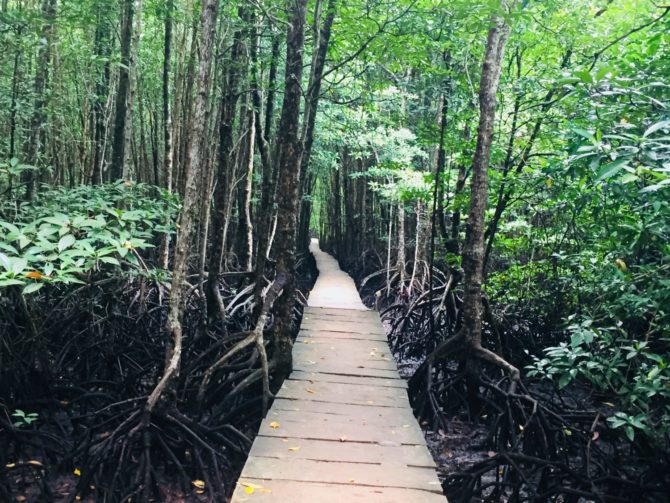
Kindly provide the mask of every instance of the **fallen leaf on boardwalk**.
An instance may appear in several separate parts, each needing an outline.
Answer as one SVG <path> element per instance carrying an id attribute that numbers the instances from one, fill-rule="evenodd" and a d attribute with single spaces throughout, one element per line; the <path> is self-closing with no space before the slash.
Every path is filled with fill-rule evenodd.
<path id="1" fill-rule="evenodd" d="M 374 404 L 374 401 L 370 400 L 368 400 L 367 403 L 370 404 Z"/>
<path id="2" fill-rule="evenodd" d="M 344 442 L 348 439 L 347 438 L 346 436 L 342 436 L 339 438 L 340 442 Z"/>
<path id="3" fill-rule="evenodd" d="M 350 483 L 354 483 L 356 482 L 355 479 L 349 479 L 348 482 Z"/>
<path id="4" fill-rule="evenodd" d="M 296 451 L 300 450 L 300 446 L 292 446 L 294 447 L 289 447 L 288 450 L 292 452 L 296 452 Z"/>
<path id="5" fill-rule="evenodd" d="M 260 487 L 259 492 L 266 493 L 270 493 L 273 492 L 269 489 L 265 488 L 261 488 Z"/>
<path id="6" fill-rule="evenodd" d="M 246 488 L 251 488 L 257 490 L 261 490 L 262 488 L 262 486 L 253 483 L 247 482 L 239 482 L 240 484 L 241 485 Z"/>
<path id="7" fill-rule="evenodd" d="M 245 493 L 249 494 L 253 494 L 254 490 L 254 488 L 249 486 L 245 488 Z"/>
<path id="8" fill-rule="evenodd" d="M 306 391 L 311 394 L 315 394 L 316 392 L 317 391 L 311 388 L 307 388 Z"/>
<path id="9" fill-rule="evenodd" d="M 273 429 L 277 429 L 281 426 L 280 425 L 278 422 L 274 421 L 270 423 L 269 427 Z"/>
<path id="10" fill-rule="evenodd" d="M 73 471 L 73 474 L 76 476 L 80 476 L 81 474 L 81 470 L 79 468 L 75 468 Z"/>
<path id="11" fill-rule="evenodd" d="M 197 489 L 204 489 L 205 485 L 205 482 L 201 480 L 193 480 L 192 483 Z"/>

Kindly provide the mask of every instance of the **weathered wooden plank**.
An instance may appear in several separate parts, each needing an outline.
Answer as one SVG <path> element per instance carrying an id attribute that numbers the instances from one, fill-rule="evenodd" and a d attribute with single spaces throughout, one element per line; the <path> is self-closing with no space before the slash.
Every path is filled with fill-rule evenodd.
<path id="1" fill-rule="evenodd" d="M 322 330 L 315 328 L 301 328 L 298 334 L 298 339 L 307 338 L 316 340 L 323 339 L 331 340 L 336 339 L 353 340 L 374 341 L 378 341 L 379 344 L 387 344 L 387 337 L 385 334 L 375 333 L 355 333 L 344 331 L 332 331 Z"/>
<path id="2" fill-rule="evenodd" d="M 323 360 L 314 360 L 306 356 L 294 356 L 294 370 L 308 372 L 312 372 L 316 370 L 320 372 L 355 376 L 360 377 L 378 377 L 394 379 L 399 377 L 397 369 L 388 367 L 384 368 L 377 368 L 371 365 L 367 362 L 360 362 L 353 366 L 344 366 L 332 359 L 327 361 Z"/>
<path id="3" fill-rule="evenodd" d="M 331 320 L 319 319 L 308 319 L 301 322 L 301 327 L 305 329 L 313 329 L 325 331 L 344 332 L 364 334 L 368 333 L 372 334 L 385 335 L 385 332 L 380 322 L 362 321 Z"/>
<path id="4" fill-rule="evenodd" d="M 273 407 L 266 417 L 278 421 L 286 420 L 290 421 L 307 423 L 316 425 L 319 421 L 326 420 L 336 422 L 343 422 L 357 424 L 379 425 L 383 427 L 404 428 L 410 427 L 420 431 L 412 413 L 406 409 L 386 408 L 378 408 L 363 417 L 337 414 L 331 414 L 326 412 L 312 411 L 275 410 Z"/>
<path id="5" fill-rule="evenodd" d="M 369 377 L 365 377 L 319 372 L 294 371 L 291 375 L 289 379 L 301 380 L 315 382 L 344 383 L 351 384 L 355 384 L 363 386 L 367 385 L 383 387 L 407 388 L 407 382 L 403 379 L 399 377 L 395 378 Z"/>
<path id="6" fill-rule="evenodd" d="M 382 444 L 332 441 L 313 439 L 306 439 L 271 437 L 261 435 L 256 439 L 249 456 L 283 459 L 287 462 L 297 459 L 305 459 L 357 463 L 364 469 L 366 464 L 392 464 L 428 468 L 434 468 L 434 462 L 425 445 L 404 445 L 386 441 Z"/>
<path id="7" fill-rule="evenodd" d="M 288 463 L 281 459 L 251 456 L 247 461 L 240 478 L 250 478 L 276 480 L 284 480 L 306 482 L 321 482 L 337 484 L 346 484 L 426 490 L 427 491 L 442 492 L 433 469 L 420 468 L 395 465 L 381 465 L 367 464 L 363 467 L 357 463 L 349 463 L 295 459 Z"/>
<path id="8" fill-rule="evenodd" d="M 292 376 L 282 384 L 282 389 L 291 390 L 304 390 L 313 398 L 318 398 L 322 393 L 352 396 L 355 397 L 363 395 L 367 396 L 371 394 L 374 397 L 394 399 L 399 401 L 408 400 L 407 390 L 401 388 L 376 386 L 372 384 L 363 385 L 350 383 L 310 382 L 306 380 L 296 379 Z M 366 402 L 370 399 L 366 398 Z"/>
<path id="9" fill-rule="evenodd" d="M 244 478 L 240 480 L 231 503 L 262 502 L 305 503 L 446 503 L 444 496 L 426 491 L 409 489 L 370 487 L 351 484 L 332 484 Z M 248 487 L 254 490 L 250 494 L 246 492 Z"/>
<path id="10" fill-rule="evenodd" d="M 327 402 L 342 404 L 377 405 L 393 407 L 409 408 L 409 404 L 405 391 L 394 388 L 372 388 L 353 385 L 331 384 L 324 386 L 310 385 L 302 381 L 296 381 L 286 380 L 277 394 L 277 398 L 284 398 L 310 401 Z M 401 393 L 390 393 L 396 390 Z"/>
<path id="11" fill-rule="evenodd" d="M 337 308 L 307 306 L 304 310 L 303 316 L 321 318 L 326 318 L 330 317 L 350 319 L 361 319 L 373 321 L 380 321 L 379 315 L 376 311 L 370 310 L 365 311 Z"/>
<path id="12" fill-rule="evenodd" d="M 408 427 L 383 426 L 378 424 L 369 424 L 363 420 L 357 422 L 337 421 L 323 417 L 310 423 L 301 421 L 291 421 L 281 414 L 277 417 L 271 417 L 263 421 L 259 430 L 260 435 L 276 437 L 287 437 L 303 439 L 326 440 L 345 442 L 379 443 L 388 441 L 405 445 L 422 445 L 424 441 L 423 435 L 420 430 Z"/>
<path id="13" fill-rule="evenodd" d="M 413 417 L 411 409 L 404 407 L 386 406 L 378 404 L 351 404 L 289 399 L 278 397 L 273 403 L 272 409 L 315 412 L 320 412 L 328 414 L 351 416 L 364 414 L 375 415 L 384 415 L 388 413 L 397 414 L 407 414 Z"/>
<path id="14" fill-rule="evenodd" d="M 312 361 L 322 360 L 335 362 L 340 365 L 344 369 L 361 365 L 368 365 L 374 368 L 395 370 L 397 367 L 395 361 L 386 353 L 357 353 L 351 354 L 342 349 L 330 349 L 335 346 L 324 345 L 296 344 L 293 350 L 294 358 L 301 359 L 305 358 Z"/>

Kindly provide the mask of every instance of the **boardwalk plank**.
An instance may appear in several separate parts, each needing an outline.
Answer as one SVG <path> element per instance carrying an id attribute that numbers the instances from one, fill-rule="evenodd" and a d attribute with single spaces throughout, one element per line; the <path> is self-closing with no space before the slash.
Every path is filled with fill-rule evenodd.
<path id="1" fill-rule="evenodd" d="M 407 389 L 407 382 L 399 377 L 395 378 L 365 377 L 319 372 L 314 372 L 294 371 L 289 378 L 291 379 L 315 382 L 342 383 L 400 388 Z"/>
<path id="2" fill-rule="evenodd" d="M 422 468 L 394 465 L 381 465 L 367 464 L 363 466 L 357 463 L 346 463 L 331 461 L 322 461 L 299 459 L 295 459 L 287 463 L 282 459 L 278 459 L 252 456 L 248 459 L 241 478 L 250 478 L 274 480 L 285 480 L 305 482 L 323 482 L 335 484 L 346 484 L 413 489 L 419 489 L 429 491 L 442 492 L 433 469 Z"/>
<path id="3" fill-rule="evenodd" d="M 315 256 L 320 274 L 304 314 L 301 328 L 293 348 L 293 372 L 284 383 L 261 425 L 231 502 L 262 501 L 269 503 L 337 503 L 361 501 L 367 503 L 432 503 L 445 502 L 435 470 L 435 465 L 409 404 L 406 382 L 401 379 L 387 344 L 387 337 L 377 314 L 367 309 L 361 302 L 352 279 L 340 270 L 336 261 L 313 245 L 311 249 Z"/>
<path id="4" fill-rule="evenodd" d="M 277 480 L 253 479 L 241 479 L 240 484 L 251 484 L 259 488 L 251 494 L 246 494 L 242 491 L 236 502 L 256 502 L 315 503 L 436 503 L 445 503 L 444 496 L 425 491 L 405 489 L 358 486 L 351 484 L 340 485 L 308 482 L 301 482 Z"/>

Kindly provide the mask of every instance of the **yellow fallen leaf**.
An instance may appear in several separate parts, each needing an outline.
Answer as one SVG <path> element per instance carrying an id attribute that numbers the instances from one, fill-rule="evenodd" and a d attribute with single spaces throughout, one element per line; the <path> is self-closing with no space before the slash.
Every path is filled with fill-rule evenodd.
<path id="1" fill-rule="evenodd" d="M 262 486 L 253 483 L 247 482 L 240 482 L 238 483 L 244 487 L 258 490 L 262 489 Z"/>
<path id="2" fill-rule="evenodd" d="M 354 483 L 356 482 L 355 479 L 349 479 L 348 482 L 350 483 Z"/>
<path id="3" fill-rule="evenodd" d="M 277 429 L 281 426 L 280 425 L 278 422 L 274 421 L 270 423 L 269 427 L 273 429 Z"/>
<path id="4" fill-rule="evenodd" d="M 311 388 L 307 388 L 306 391 L 311 394 L 315 394 L 316 392 L 317 391 Z"/>
<path id="5" fill-rule="evenodd" d="M 602 403 L 608 406 L 613 408 L 614 407 L 616 406 L 613 403 L 609 402 L 604 402 Z"/>
<path id="6" fill-rule="evenodd" d="M 249 494 L 253 494 L 254 490 L 254 488 L 249 486 L 248 485 L 245 489 L 245 493 Z"/>
<path id="7" fill-rule="evenodd" d="M 300 450 L 300 446 L 292 446 L 294 447 L 289 447 L 288 450 L 292 452 L 296 452 L 296 451 Z"/>
<path id="8" fill-rule="evenodd" d="M 204 489 L 205 487 L 205 482 L 201 480 L 193 480 L 192 483 L 197 489 Z"/>
<path id="9" fill-rule="evenodd" d="M 374 401 L 370 400 L 368 400 L 367 403 L 370 404 L 374 404 Z"/>
<path id="10" fill-rule="evenodd" d="M 73 474 L 76 476 L 81 476 L 81 470 L 79 468 L 76 468 L 73 470 Z"/>
<path id="11" fill-rule="evenodd" d="M 195 492 L 196 494 L 201 495 L 205 493 L 206 492 L 202 489 L 196 489 Z"/>
<path id="12" fill-rule="evenodd" d="M 6 468 L 11 469 L 15 467 L 17 465 L 14 463 L 7 463 L 6 466 Z"/>
<path id="13" fill-rule="evenodd" d="M 39 461 L 35 460 L 30 460 L 26 462 L 28 463 L 27 464 L 40 467 L 44 465 Z"/>
<path id="14" fill-rule="evenodd" d="M 273 492 L 269 489 L 265 488 L 263 488 L 259 489 L 260 492 L 265 493 L 269 493 Z"/>

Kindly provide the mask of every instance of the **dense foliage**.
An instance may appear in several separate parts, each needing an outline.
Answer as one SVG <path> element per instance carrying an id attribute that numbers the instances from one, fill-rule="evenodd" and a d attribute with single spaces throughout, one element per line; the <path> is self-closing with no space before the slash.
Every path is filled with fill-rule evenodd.
<path id="1" fill-rule="evenodd" d="M 28 466 L 0 469 L 0 475 L 23 469 L 21 487 L 47 492 L 58 474 L 82 468 L 76 489 L 116 502 L 121 496 L 223 498 L 234 486 L 212 473 L 241 459 L 269 398 L 290 368 L 290 332 L 297 315 L 294 271 L 311 275 L 305 249 L 311 231 L 357 279 L 362 293 L 386 320 L 394 353 L 409 377 L 415 412 L 431 434 L 455 441 L 456 423 L 487 430 L 464 463 L 449 461 L 436 449 L 446 492 L 455 501 L 660 500 L 670 484 L 670 161 L 670 7 L 650 0 L 479 1 L 399 0 L 262 0 L 257 2 L 205 0 L 3 0 L 0 9 L 0 440 L 11 441 L 0 468 L 32 455 L 59 468 L 35 475 Z M 466 329 L 470 242 L 482 118 L 480 82 L 486 82 L 485 54 L 497 27 L 504 31 L 490 150 L 485 162 L 484 248 L 476 257 L 483 269 L 481 349 L 500 358 L 473 362 L 471 351 L 450 346 Z M 102 454 L 110 428 L 125 447 Z M 77 406 L 65 411 L 44 404 L 52 396 Z M 94 365 L 97 343 L 110 351 L 102 366 Z M 0 498 L 19 488 L 0 479 Z M 229 449 L 219 457 L 203 445 Z M 82 447 L 68 458 L 69 447 L 82 440 Z"/>

